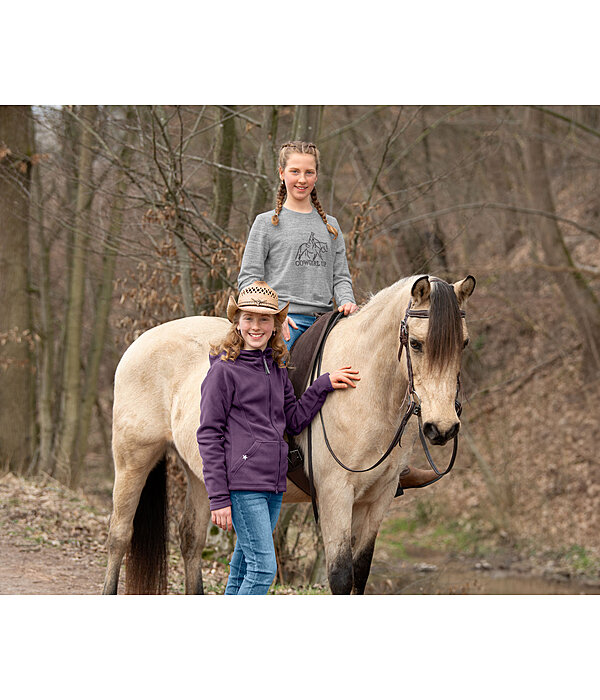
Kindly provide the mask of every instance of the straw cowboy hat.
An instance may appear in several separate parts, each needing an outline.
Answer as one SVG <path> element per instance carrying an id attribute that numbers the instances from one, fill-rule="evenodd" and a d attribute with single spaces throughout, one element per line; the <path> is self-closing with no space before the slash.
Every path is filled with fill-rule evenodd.
<path id="1" fill-rule="evenodd" d="M 233 323 L 235 314 L 238 310 L 262 314 L 271 314 L 275 315 L 281 324 L 288 313 L 289 301 L 280 311 L 278 307 L 278 294 L 263 281 L 257 281 L 242 290 L 239 294 L 237 304 L 234 298 L 230 296 L 227 308 L 227 317 Z"/>

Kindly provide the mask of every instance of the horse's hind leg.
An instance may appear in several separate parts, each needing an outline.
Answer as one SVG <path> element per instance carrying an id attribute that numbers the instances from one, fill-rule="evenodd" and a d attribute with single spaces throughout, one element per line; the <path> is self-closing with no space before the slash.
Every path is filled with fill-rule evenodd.
<path id="1" fill-rule="evenodd" d="M 185 594 L 203 594 L 202 563 L 202 555 L 206 540 L 208 523 L 210 518 L 210 510 L 209 501 L 204 484 L 187 464 L 184 464 L 187 477 L 187 486 L 184 512 L 179 525 L 180 540 L 185 572 Z"/>
<path id="2" fill-rule="evenodd" d="M 119 575 L 123 559 L 131 542 L 133 531 L 133 522 L 140 497 L 148 475 L 164 452 L 165 447 L 162 443 L 148 446 L 124 449 L 113 448 L 115 467 L 115 481 L 113 491 L 113 509 L 110 519 L 108 542 L 108 562 L 104 583 L 103 594 L 117 594 Z"/>

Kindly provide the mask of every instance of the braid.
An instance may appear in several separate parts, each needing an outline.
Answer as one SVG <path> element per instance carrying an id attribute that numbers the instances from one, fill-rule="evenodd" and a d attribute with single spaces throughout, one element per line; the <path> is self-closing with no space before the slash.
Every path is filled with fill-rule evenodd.
<path id="1" fill-rule="evenodd" d="M 311 191 L 311 198 L 314 206 L 327 228 L 330 234 L 337 238 L 338 232 L 332 225 L 328 223 L 326 215 L 319 201 L 317 196 L 316 187 Z"/>
<path id="2" fill-rule="evenodd" d="M 286 196 L 286 188 L 285 184 L 282 180 L 277 192 L 276 204 L 275 213 L 272 217 L 272 224 L 277 226 L 279 222 L 279 214 L 283 206 Z"/>

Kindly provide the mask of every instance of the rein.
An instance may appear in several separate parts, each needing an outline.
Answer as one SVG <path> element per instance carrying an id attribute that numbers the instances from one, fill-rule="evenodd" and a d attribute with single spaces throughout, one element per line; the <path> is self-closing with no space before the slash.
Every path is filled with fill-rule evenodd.
<path id="1" fill-rule="evenodd" d="M 454 465 L 458 446 L 458 434 L 454 436 L 453 452 L 449 463 L 445 470 L 440 473 L 430 453 L 423 433 L 420 400 L 414 388 L 412 364 L 408 340 L 409 338 L 407 322 L 409 317 L 418 318 L 429 318 L 429 310 L 416 310 L 411 308 L 412 300 L 406 310 L 405 315 L 400 327 L 398 358 L 400 363 L 403 348 L 406 348 L 408 382 L 407 393 L 410 398 L 409 404 L 394 436 L 383 456 L 374 464 L 367 468 L 361 469 L 354 469 L 347 466 L 337 457 L 329 443 L 321 410 L 319 414 L 325 443 L 331 455 L 340 466 L 349 472 L 360 473 L 371 471 L 381 464 L 390 454 L 395 446 L 401 446 L 401 440 L 405 427 L 413 414 L 417 416 L 419 436 L 426 457 L 437 477 L 423 486 L 433 483 L 449 472 Z M 333 327 L 345 316 L 339 311 L 333 318 L 321 341 L 311 373 L 310 384 L 314 381 L 316 375 L 320 375 L 323 352 L 326 341 Z M 315 522 L 318 522 L 318 513 L 314 488 L 312 457 L 312 424 L 309 424 L 307 439 L 308 464 L 310 491 Z M 455 406 L 458 417 L 462 411 L 462 407 L 458 397 L 460 389 L 460 374 L 457 378 L 457 393 L 455 399 Z M 465 310 L 460 310 L 461 317 L 465 318 Z"/>

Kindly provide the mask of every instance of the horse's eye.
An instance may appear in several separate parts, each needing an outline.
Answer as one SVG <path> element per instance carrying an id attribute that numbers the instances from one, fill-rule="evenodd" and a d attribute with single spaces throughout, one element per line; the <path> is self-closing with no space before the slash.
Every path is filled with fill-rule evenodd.
<path id="1" fill-rule="evenodd" d="M 410 347 L 416 351 L 420 352 L 421 350 L 422 352 L 422 343 L 414 339 L 410 339 Z"/>

